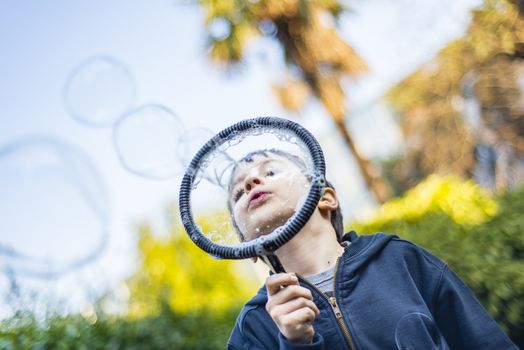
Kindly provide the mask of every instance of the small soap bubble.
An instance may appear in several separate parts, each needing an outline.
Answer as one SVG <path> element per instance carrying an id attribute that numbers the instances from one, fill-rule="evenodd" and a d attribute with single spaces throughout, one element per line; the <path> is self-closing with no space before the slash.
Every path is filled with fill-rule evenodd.
<path id="1" fill-rule="evenodd" d="M 181 120 L 171 111 L 162 105 L 148 104 L 131 111 L 125 115 L 119 120 L 114 129 L 114 143 L 120 159 L 125 168 L 138 175 L 155 179 L 165 179 L 182 174 L 184 167 L 176 155 L 177 151 L 178 141 L 184 129 Z"/>
<path id="2" fill-rule="evenodd" d="M 80 151 L 63 142 L 53 139 L 26 139 L 0 148 L 0 191 L 2 198 L 0 205 L 0 265 L 13 271 L 18 274 L 43 278 L 56 276 L 88 263 L 97 257 L 103 250 L 107 240 L 109 215 L 108 200 L 104 187 L 95 169 L 89 159 Z"/>
<path id="3" fill-rule="evenodd" d="M 200 162 L 199 168 L 196 174 L 194 184 L 198 184 L 203 179 L 212 184 L 220 187 L 224 189 L 228 187 L 232 170 L 234 169 L 235 161 L 229 154 L 217 148 L 215 151 L 211 153 Z"/>
<path id="4" fill-rule="evenodd" d="M 227 145 L 230 147 L 234 146 L 238 144 L 242 141 L 242 138 L 240 137 L 235 137 L 233 138 L 229 140 L 228 139 Z"/>
<path id="5" fill-rule="evenodd" d="M 218 152 L 212 162 L 208 174 L 209 174 L 208 179 L 214 184 L 225 188 L 228 187 L 231 177 L 231 173 L 236 163 L 233 158 L 224 152 Z"/>
<path id="6" fill-rule="evenodd" d="M 274 23 L 270 21 L 261 21 L 259 24 L 259 29 L 263 35 L 275 37 L 278 31 L 278 30 Z"/>
<path id="7" fill-rule="evenodd" d="M 232 26 L 231 22 L 227 19 L 222 17 L 216 17 L 207 24 L 207 28 L 211 37 L 217 41 L 222 41 L 228 38 L 231 34 Z"/>
<path id="8" fill-rule="evenodd" d="M 191 129 L 185 130 L 179 139 L 177 145 L 177 155 L 184 166 L 188 166 L 193 158 L 201 147 L 209 140 L 214 136 L 214 132 L 206 128 L 193 128 Z"/>
<path id="9" fill-rule="evenodd" d="M 251 135 L 256 136 L 260 135 L 264 133 L 264 129 L 262 127 L 258 126 L 256 126 L 253 130 L 252 128 Z"/>
<path id="10" fill-rule="evenodd" d="M 447 347 L 442 345 L 447 343 L 438 329 L 434 320 L 429 316 L 422 313 L 413 312 L 403 316 L 397 323 L 395 331 L 395 339 L 398 349 L 441 349 Z"/>
<path id="11" fill-rule="evenodd" d="M 212 231 L 205 234 L 206 238 L 216 244 L 225 244 L 225 242 L 224 238 L 222 234 L 215 231 Z"/>
<path id="12" fill-rule="evenodd" d="M 90 58 L 73 70 L 65 85 L 64 94 L 65 105 L 71 116 L 81 122 L 93 126 L 111 126 L 127 111 L 132 107 L 136 97 L 136 85 L 129 69 L 121 62 L 115 58 L 102 56 Z"/>

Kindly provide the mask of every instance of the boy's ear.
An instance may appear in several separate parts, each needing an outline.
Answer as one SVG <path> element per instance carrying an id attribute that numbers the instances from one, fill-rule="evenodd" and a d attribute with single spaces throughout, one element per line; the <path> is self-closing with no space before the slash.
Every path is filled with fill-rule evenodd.
<path id="1" fill-rule="evenodd" d="M 319 202 L 318 207 L 321 210 L 334 211 L 338 208 L 339 204 L 338 200 L 336 196 L 336 193 L 334 189 L 330 187 L 326 187 L 324 190 L 324 194 L 321 197 Z"/>

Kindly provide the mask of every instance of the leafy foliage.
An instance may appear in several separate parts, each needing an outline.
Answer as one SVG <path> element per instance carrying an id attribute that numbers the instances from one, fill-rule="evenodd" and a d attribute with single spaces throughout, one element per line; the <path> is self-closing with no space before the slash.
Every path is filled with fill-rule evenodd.
<path id="1" fill-rule="evenodd" d="M 451 268 L 460 276 L 473 291 L 489 312 L 508 334 L 520 347 L 524 347 L 524 337 L 522 333 L 524 326 L 524 225 L 524 187 L 517 191 L 504 194 L 495 200 L 491 198 L 472 182 L 462 182 L 452 177 L 439 177 L 433 176 L 410 191 L 402 198 L 387 203 L 371 218 L 366 221 L 355 223 L 351 227 L 361 232 L 370 232 L 383 231 L 397 234 L 401 237 L 419 244 L 448 263 Z"/>
<path id="2" fill-rule="evenodd" d="M 201 250 L 189 239 L 182 226 L 174 227 L 170 236 L 165 239 L 156 238 L 147 226 L 143 226 L 140 230 L 139 248 L 141 259 L 140 265 L 136 273 L 130 278 L 129 283 L 131 293 L 130 304 L 130 314 L 134 317 L 139 317 L 155 314 L 159 309 L 161 301 L 165 301 L 173 310 L 182 313 L 204 310 L 204 309 L 219 311 L 241 306 L 248 298 L 255 294 L 258 283 L 253 277 L 252 267 L 247 261 L 217 261 Z M 226 213 L 220 213 L 206 217 L 197 218 L 197 222 L 204 232 L 211 232 L 211 228 L 216 228 L 224 222 L 223 217 Z"/>
<path id="3" fill-rule="evenodd" d="M 410 188 L 413 183 L 434 173 L 458 175 L 464 177 L 474 176 L 486 186 L 499 189 L 506 188 L 524 180 L 524 171 L 521 164 L 524 156 L 524 113 L 522 79 L 524 68 L 524 21 L 514 3 L 504 0 L 485 0 L 484 6 L 474 11 L 471 24 L 466 34 L 440 51 L 436 58 L 412 74 L 389 92 L 389 99 L 402 115 L 402 125 L 406 138 L 406 155 L 393 169 L 402 189 Z"/>
<path id="4" fill-rule="evenodd" d="M 39 323 L 31 313 L 19 313 L 11 318 L 0 322 L 0 349 L 10 350 L 41 349 L 129 349 L 133 350 L 146 349 L 164 349 L 168 348 L 194 350 L 223 349 L 232 328 L 239 309 L 233 308 L 219 312 L 202 311 L 180 314 L 170 309 L 167 305 L 163 304 L 158 315 L 137 319 L 130 319 L 120 318 L 99 314 L 99 318 L 94 323 L 79 315 L 60 316 L 56 315 Z"/>

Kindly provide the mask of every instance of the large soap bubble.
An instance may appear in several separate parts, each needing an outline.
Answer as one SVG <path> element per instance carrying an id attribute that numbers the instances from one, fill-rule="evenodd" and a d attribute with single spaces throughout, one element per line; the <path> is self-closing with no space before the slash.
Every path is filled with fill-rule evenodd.
<path id="1" fill-rule="evenodd" d="M 182 122 L 173 112 L 161 105 L 149 104 L 131 111 L 122 117 L 115 126 L 114 133 L 114 141 L 121 163 L 130 171 L 141 176 L 157 179 L 165 179 L 181 174 L 184 168 L 180 160 L 177 156 L 177 147 L 184 128 Z"/>
<path id="2" fill-rule="evenodd" d="M 20 274 L 38 277 L 53 277 L 90 262 L 103 251 L 107 238 L 108 208 L 106 192 L 95 170 L 88 159 L 81 152 L 58 140 L 41 138 L 19 141 L 0 148 L 0 229 L 0 267 Z"/>
<path id="3" fill-rule="evenodd" d="M 65 102 L 67 109 L 72 116 L 79 121 L 92 126 L 108 126 L 112 125 L 127 111 L 131 108 L 135 100 L 136 94 L 136 86 L 130 72 L 122 62 L 110 57 L 95 57 L 87 60 L 76 68 L 67 80 L 64 94 Z"/>

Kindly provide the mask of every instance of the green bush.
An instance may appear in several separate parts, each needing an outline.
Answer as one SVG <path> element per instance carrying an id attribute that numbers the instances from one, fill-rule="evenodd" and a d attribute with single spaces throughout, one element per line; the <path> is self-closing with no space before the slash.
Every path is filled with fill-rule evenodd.
<path id="1" fill-rule="evenodd" d="M 409 192 L 403 198 L 390 202 L 372 219 L 351 225 L 357 232 L 368 233 L 379 231 L 392 233 L 418 244 L 445 261 L 465 282 L 473 291 L 488 311 L 518 346 L 524 349 L 524 188 L 499 196 L 491 203 L 490 198 L 471 182 L 461 182 L 452 178 L 442 178 L 432 177 Z"/>
<path id="2" fill-rule="evenodd" d="M 0 349 L 51 349 L 55 350 L 66 349 L 128 349 L 132 350 L 151 349 L 170 349 L 199 350 L 224 349 L 239 309 L 233 309 L 219 313 L 202 311 L 182 315 L 174 312 L 165 303 L 159 315 L 134 320 L 100 315 L 96 322 L 91 322 L 78 314 L 66 316 L 53 316 L 42 322 L 38 322 L 31 313 L 20 312 L 11 318 L 0 322 Z"/>

